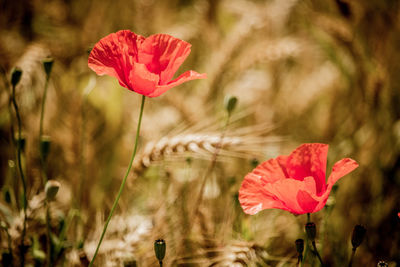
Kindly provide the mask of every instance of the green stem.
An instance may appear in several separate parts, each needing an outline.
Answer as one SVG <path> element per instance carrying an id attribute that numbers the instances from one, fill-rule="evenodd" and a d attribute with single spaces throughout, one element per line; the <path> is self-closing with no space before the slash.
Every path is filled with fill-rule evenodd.
<path id="1" fill-rule="evenodd" d="M 47 266 L 51 267 L 52 265 L 53 267 L 52 258 L 51 239 L 51 235 L 50 218 L 50 201 L 49 203 L 46 199 L 46 220 L 47 238 Z"/>
<path id="2" fill-rule="evenodd" d="M 49 81 L 50 75 L 46 75 L 46 79 L 45 84 L 44 91 L 42 99 L 41 111 L 40 120 L 39 139 L 39 152 L 40 150 L 40 146 L 41 138 L 43 134 L 43 125 L 45 108 L 45 104 L 46 100 L 47 92 Z M 44 186 L 48 179 L 47 177 L 46 170 L 45 161 L 43 157 L 42 153 L 40 153 L 40 157 L 42 168 L 42 172 L 43 186 Z"/>
<path id="3" fill-rule="evenodd" d="M 143 112 L 145 100 L 145 96 L 143 94 L 141 105 L 138 123 L 135 140 L 134 148 L 130 162 L 127 171 L 119 189 L 119 191 L 113 205 L 109 215 L 106 221 L 105 225 L 95 252 L 93 257 L 89 265 L 89 267 L 93 266 L 94 261 L 96 257 L 101 244 L 107 229 L 109 223 L 120 198 L 126 182 L 128 175 L 130 171 L 136 154 L 138 141 Z"/>
<path id="4" fill-rule="evenodd" d="M 23 227 L 20 246 L 21 246 L 20 250 L 21 262 L 21 266 L 23 267 L 25 263 L 25 255 L 24 240 L 26 233 L 27 210 L 27 200 L 26 193 L 27 191 L 25 178 L 23 172 L 21 160 L 21 146 L 20 141 L 17 146 L 17 156 L 18 166 L 23 187 L 23 208 L 24 214 Z M 16 115 L 18 124 L 18 139 L 21 140 L 21 131 L 22 125 L 20 116 L 18 106 L 15 99 L 15 86 L 12 86 L 12 100 Z"/>
<path id="5" fill-rule="evenodd" d="M 160 261 L 159 262 L 160 267 L 163 267 L 163 263 L 164 262 Z"/>
<path id="6" fill-rule="evenodd" d="M 40 121 L 39 138 L 43 135 L 43 122 L 44 118 L 45 104 L 46 100 L 47 92 L 49 81 L 49 76 L 46 76 L 45 87 L 44 86 L 44 91 L 42 99 L 41 112 Z"/>
<path id="7" fill-rule="evenodd" d="M 352 251 L 348 267 L 352 267 L 352 265 L 354 257 L 356 251 L 356 247 L 355 249 L 353 246 Z"/>
<path id="8" fill-rule="evenodd" d="M 209 167 L 204 176 L 202 180 L 202 182 L 199 194 L 195 207 L 195 209 L 193 213 L 194 217 L 196 217 L 203 199 L 203 195 L 205 188 L 206 182 L 216 164 L 217 158 L 220 150 L 222 146 L 223 140 L 225 136 L 227 126 L 229 125 L 231 114 L 232 113 L 228 112 L 228 115 L 220 137 L 220 141 L 217 145 L 210 163 Z"/>
<path id="9" fill-rule="evenodd" d="M 308 252 L 309 248 L 308 241 L 308 236 L 306 233 L 305 242 L 305 250 L 300 266 L 303 267 L 303 265 L 307 257 Z M 310 219 L 310 213 L 307 213 L 307 222 L 308 224 L 311 220 Z"/>
<path id="10" fill-rule="evenodd" d="M 325 266 L 319 253 L 316 247 L 316 244 L 314 240 L 312 243 L 314 251 L 314 252 L 318 258 L 321 264 L 321 266 Z"/>

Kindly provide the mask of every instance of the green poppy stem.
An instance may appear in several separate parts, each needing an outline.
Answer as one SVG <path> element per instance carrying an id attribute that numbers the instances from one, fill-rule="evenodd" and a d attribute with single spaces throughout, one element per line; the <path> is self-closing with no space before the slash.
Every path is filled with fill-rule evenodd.
<path id="1" fill-rule="evenodd" d="M 307 257 L 308 252 L 309 248 L 308 240 L 308 236 L 306 233 L 305 244 L 305 251 L 301 262 L 300 267 L 303 267 L 303 265 Z M 308 224 L 311 220 L 310 216 L 311 217 L 310 213 L 307 213 L 307 222 Z"/>
<path id="2" fill-rule="evenodd" d="M 314 252 L 318 258 L 321 264 L 321 266 L 325 266 L 319 253 L 317 249 L 315 241 L 312 242 L 312 243 L 314 251 Z"/>
<path id="3" fill-rule="evenodd" d="M 42 137 L 43 133 L 43 126 L 45 107 L 46 99 L 50 76 L 46 74 L 46 78 L 43 96 L 42 98 L 41 111 L 40 119 L 39 138 L 39 152 L 40 150 L 40 141 Z M 44 159 L 42 154 L 40 152 L 40 156 L 42 171 L 41 169 L 42 173 L 43 185 L 44 187 L 48 179 L 47 176 L 45 163 L 45 159 Z"/>
<path id="4" fill-rule="evenodd" d="M 357 249 L 353 247 L 351 255 L 349 262 L 348 267 L 352 267 L 352 265 L 354 257 L 356 250 Z"/>
<path id="5" fill-rule="evenodd" d="M 24 240 L 26 233 L 27 210 L 27 188 L 25 178 L 23 172 L 21 160 L 21 145 L 19 142 L 17 145 L 17 157 L 18 167 L 23 187 L 23 209 L 24 213 L 23 228 L 21 237 L 20 252 L 21 260 L 20 258 L 21 264 L 21 266 L 24 266 L 25 262 L 25 253 Z M 18 107 L 15 97 L 15 85 L 13 85 L 12 88 L 12 101 L 15 111 L 17 119 L 18 125 L 18 139 L 21 140 L 22 133 L 21 132 L 22 125 Z"/>
<path id="6" fill-rule="evenodd" d="M 109 223 L 120 198 L 126 182 L 128 175 L 130 171 L 136 154 L 137 148 L 140 129 L 142 118 L 145 100 L 145 96 L 143 94 L 142 99 L 138 123 L 135 140 L 134 148 L 128 168 L 124 178 L 119 189 L 117 196 L 113 204 L 112 208 L 104 226 L 103 231 L 102 233 L 95 252 L 93 257 L 89 265 L 89 267 L 93 266 L 94 261 L 96 257 L 101 244 L 107 229 Z"/>

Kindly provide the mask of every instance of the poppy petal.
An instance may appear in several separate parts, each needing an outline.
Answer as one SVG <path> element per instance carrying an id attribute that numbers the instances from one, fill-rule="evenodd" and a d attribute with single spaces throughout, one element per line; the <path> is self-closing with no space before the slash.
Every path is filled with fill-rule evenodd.
<path id="1" fill-rule="evenodd" d="M 109 75 L 117 78 L 122 86 L 130 89 L 129 76 L 130 71 L 132 68 L 132 58 L 136 57 L 138 48 L 145 38 L 127 30 L 123 30 L 108 35 L 100 40 L 94 47 L 89 55 L 88 66 L 99 75 Z"/>
<path id="2" fill-rule="evenodd" d="M 318 207 L 319 201 L 314 198 L 309 192 L 303 190 L 299 190 L 298 195 L 297 193 L 296 199 L 300 206 L 302 210 L 302 213 L 298 213 L 301 214 L 308 213 L 312 213 L 317 211 L 319 210 L 316 210 L 317 205 Z"/>
<path id="3" fill-rule="evenodd" d="M 303 209 L 298 202 L 297 197 L 298 193 L 302 188 L 304 191 L 304 182 L 297 180 L 288 178 L 290 179 L 286 179 L 280 180 L 274 183 L 270 183 L 264 186 L 268 193 L 278 199 L 282 203 L 285 208 L 284 209 L 289 211 L 295 214 L 301 214 L 306 213 Z"/>
<path id="4" fill-rule="evenodd" d="M 191 80 L 200 79 L 204 79 L 208 76 L 204 73 L 205 74 L 200 74 L 194 71 L 190 70 L 191 71 L 187 71 L 179 76 L 179 77 L 165 85 L 158 85 L 154 91 L 150 94 L 147 96 L 151 97 L 155 97 L 159 96 L 164 93 L 170 89 L 183 83 Z"/>
<path id="5" fill-rule="evenodd" d="M 280 156 L 275 159 L 271 159 L 264 162 L 259 165 L 252 171 L 254 174 L 262 176 L 262 180 L 266 183 L 270 183 L 275 182 L 282 179 L 288 178 L 287 173 L 285 166 L 287 158 L 287 156 Z"/>
<path id="6" fill-rule="evenodd" d="M 333 186 L 336 182 L 338 180 L 344 176 L 351 172 L 359 166 L 357 162 L 349 158 L 345 158 L 335 163 L 332 169 L 332 171 L 328 179 L 328 186 Z"/>
<path id="7" fill-rule="evenodd" d="M 304 144 L 296 149 L 289 155 L 286 166 L 289 177 L 293 178 L 300 181 L 309 176 L 314 177 L 316 184 L 317 194 L 321 194 L 324 190 L 326 186 L 325 176 L 326 174 L 326 166 L 328 150 L 329 145 L 316 143 L 310 144 Z"/>
<path id="8" fill-rule="evenodd" d="M 139 56 L 139 62 L 145 64 L 150 71 L 160 75 L 160 85 L 166 85 L 173 77 L 175 73 L 191 52 L 191 45 L 184 41 L 176 38 L 167 34 L 155 34 L 146 38 L 142 45 Z"/>
<path id="9" fill-rule="evenodd" d="M 159 80 L 159 76 L 153 73 L 149 72 L 144 64 L 134 63 L 134 67 L 131 71 L 129 77 L 130 80 L 135 82 L 132 85 L 132 89 L 136 92 L 143 95 L 148 96 L 154 91 L 157 85 Z"/>
<path id="10" fill-rule="evenodd" d="M 317 198 L 319 202 L 318 206 L 316 207 L 315 212 L 318 211 L 324 207 L 327 201 L 333 186 L 340 178 L 346 175 L 355 169 L 359 166 L 357 162 L 349 158 L 345 158 L 335 163 L 335 164 L 332 169 L 332 171 L 328 179 L 327 187 L 326 190 L 323 195 Z"/>
<path id="11" fill-rule="evenodd" d="M 239 201 L 245 213 L 253 215 L 264 209 L 276 208 L 281 209 L 286 209 L 279 200 L 277 200 L 266 191 L 263 186 L 261 181 L 261 177 L 250 172 L 244 179 L 242 183 L 241 187 L 239 191 Z"/>

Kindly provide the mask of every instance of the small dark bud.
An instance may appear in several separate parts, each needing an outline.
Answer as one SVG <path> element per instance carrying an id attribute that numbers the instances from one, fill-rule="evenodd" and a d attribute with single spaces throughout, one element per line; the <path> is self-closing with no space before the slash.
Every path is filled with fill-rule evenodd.
<path id="1" fill-rule="evenodd" d="M 252 158 L 254 159 L 251 159 L 250 163 L 253 168 L 256 168 L 259 164 L 260 163 L 258 159 L 256 158 Z"/>
<path id="2" fill-rule="evenodd" d="M 316 234 L 316 227 L 315 223 L 311 222 L 310 222 L 305 225 L 305 229 L 307 234 L 308 239 L 313 242 L 314 240 L 315 242 Z"/>
<path id="3" fill-rule="evenodd" d="M 388 264 L 384 261 L 379 261 L 377 265 L 377 267 L 388 267 Z"/>
<path id="4" fill-rule="evenodd" d="M 20 68 L 16 67 L 12 70 L 11 77 L 11 83 L 13 87 L 14 85 L 14 87 L 20 82 L 22 74 L 22 70 Z"/>
<path id="5" fill-rule="evenodd" d="M 5 186 L 3 189 L 3 196 L 6 203 L 11 204 L 11 192 L 9 187 Z"/>
<path id="6" fill-rule="evenodd" d="M 366 229 L 361 225 L 356 225 L 353 230 L 352 235 L 351 241 L 353 248 L 356 248 L 360 246 L 364 238 L 366 233 Z"/>
<path id="7" fill-rule="evenodd" d="M 13 259 L 12 254 L 7 252 L 3 252 L 2 255 L 1 266 L 12 266 Z"/>
<path id="8" fill-rule="evenodd" d="M 154 246 L 155 254 L 158 260 L 161 261 L 164 259 L 166 251 L 166 244 L 164 240 L 163 239 L 159 239 L 154 242 Z"/>
<path id="9" fill-rule="evenodd" d="M 41 158 L 45 161 L 47 158 L 49 154 L 51 145 L 51 140 L 50 136 L 44 136 L 40 137 L 40 152 Z"/>
<path id="10" fill-rule="evenodd" d="M 21 151 L 25 151 L 26 139 L 24 135 L 22 133 L 20 138 L 18 134 L 16 134 L 15 139 L 16 144 L 17 146 Z"/>
<path id="11" fill-rule="evenodd" d="M 45 186 L 45 190 L 46 198 L 49 202 L 50 201 L 54 200 L 58 192 L 60 187 L 60 183 L 58 181 L 52 180 L 48 180 Z"/>
<path id="12" fill-rule="evenodd" d="M 137 261 L 134 259 L 126 259 L 125 261 L 124 259 L 123 266 L 126 267 L 137 267 Z"/>
<path id="13" fill-rule="evenodd" d="M 234 110 L 237 104 L 238 99 L 234 96 L 227 95 L 224 100 L 225 109 L 226 109 L 229 114 Z"/>
<path id="14" fill-rule="evenodd" d="M 304 250 L 304 240 L 302 239 L 298 239 L 295 241 L 296 247 L 296 249 L 299 254 L 302 254 Z"/>
<path id="15" fill-rule="evenodd" d="M 54 61 L 54 59 L 50 57 L 47 58 L 42 61 L 43 67 L 45 71 L 47 77 L 49 77 L 51 73 Z"/>

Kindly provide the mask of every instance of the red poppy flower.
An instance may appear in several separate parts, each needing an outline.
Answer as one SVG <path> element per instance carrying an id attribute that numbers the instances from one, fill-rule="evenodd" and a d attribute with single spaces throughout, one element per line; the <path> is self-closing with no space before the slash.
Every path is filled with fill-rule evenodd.
<path id="1" fill-rule="evenodd" d="M 239 201 L 246 214 L 255 214 L 264 209 L 271 209 L 273 208 L 286 210 L 296 214 L 312 213 L 321 210 L 324 206 L 335 182 L 358 167 L 358 163 L 349 158 L 342 159 L 335 164 L 326 184 L 326 166 L 328 149 L 328 145 L 315 143 L 313 144 L 303 144 L 296 149 L 288 156 L 281 156 L 264 162 L 258 166 L 250 173 L 246 175 L 239 191 Z"/>
<path id="2" fill-rule="evenodd" d="M 117 78 L 121 86 L 146 96 L 153 97 L 159 96 L 171 88 L 190 80 L 206 78 L 206 74 L 200 74 L 192 70 L 184 72 L 177 79 L 172 80 L 175 73 L 190 53 L 191 44 L 166 34 L 158 34 L 152 35 L 146 38 L 136 34 L 128 30 L 123 30 L 108 35 L 100 40 L 94 47 L 89 55 L 88 66 L 99 75 L 109 75 Z"/>

